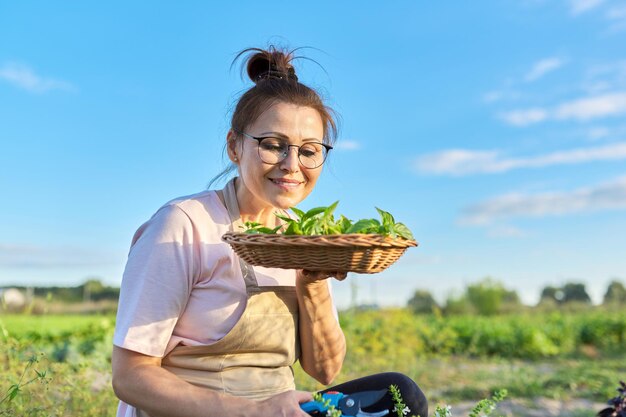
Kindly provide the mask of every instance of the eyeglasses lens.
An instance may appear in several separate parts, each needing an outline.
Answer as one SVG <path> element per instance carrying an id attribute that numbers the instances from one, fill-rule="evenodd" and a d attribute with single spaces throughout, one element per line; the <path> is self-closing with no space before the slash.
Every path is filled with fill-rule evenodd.
<path id="1" fill-rule="evenodd" d="M 259 142 L 259 155 L 263 162 L 270 164 L 277 164 L 286 158 L 289 152 L 291 145 L 284 141 L 276 138 L 265 138 Z M 321 143 L 306 143 L 298 147 L 298 157 L 301 164 L 307 168 L 315 168 L 323 164 L 326 157 L 327 150 Z"/>

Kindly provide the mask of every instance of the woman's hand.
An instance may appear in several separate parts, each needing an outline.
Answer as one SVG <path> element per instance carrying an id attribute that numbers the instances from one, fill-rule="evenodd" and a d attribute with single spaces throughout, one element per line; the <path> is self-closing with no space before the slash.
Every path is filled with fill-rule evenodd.
<path id="1" fill-rule="evenodd" d="M 333 271 L 318 271 L 302 270 L 298 270 L 297 274 L 299 282 L 308 283 L 312 283 L 324 280 L 328 278 L 332 277 L 342 282 L 347 276 L 347 272 Z"/>
<path id="2" fill-rule="evenodd" d="M 258 411 L 249 414 L 251 415 L 285 417 L 307 417 L 310 415 L 301 409 L 300 404 L 313 400 L 312 394 L 308 392 L 292 390 L 282 393 L 260 402 L 259 403 Z"/>

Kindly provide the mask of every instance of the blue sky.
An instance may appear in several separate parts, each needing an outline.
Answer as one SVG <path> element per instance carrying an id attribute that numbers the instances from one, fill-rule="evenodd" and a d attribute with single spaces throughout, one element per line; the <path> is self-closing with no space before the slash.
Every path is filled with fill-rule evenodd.
<path id="1" fill-rule="evenodd" d="M 95 276 L 112 285 L 119 285 L 132 233 L 162 204 L 172 198 L 200 191 L 224 165 L 222 150 L 232 103 L 249 84 L 229 64 L 240 49 L 274 43 L 293 47 L 311 46 L 302 52 L 324 68 L 303 59 L 296 64 L 301 81 L 319 89 L 341 116 L 341 136 L 315 192 L 300 207 L 307 208 L 340 200 L 337 212 L 354 219 L 376 216 L 375 205 L 391 212 L 412 229 L 421 246 L 408 251 L 398 263 L 380 275 L 353 275 L 358 301 L 402 306 L 416 288 L 431 290 L 440 300 L 489 275 L 517 291 L 526 303 L 535 303 L 543 286 L 583 281 L 596 302 L 600 300 L 611 278 L 626 281 L 626 47 L 626 3 L 622 0 L 507 0 L 455 3 L 402 1 L 373 3 L 317 1 L 313 4 L 241 2 L 82 2 L 63 7 L 49 2 L 0 2 L 0 284 L 75 285 Z M 350 303 L 350 282 L 334 285 L 339 306 Z"/>

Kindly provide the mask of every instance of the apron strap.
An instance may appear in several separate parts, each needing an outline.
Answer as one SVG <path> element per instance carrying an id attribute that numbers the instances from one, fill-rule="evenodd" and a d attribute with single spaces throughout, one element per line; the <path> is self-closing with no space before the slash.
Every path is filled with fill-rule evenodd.
<path id="1" fill-rule="evenodd" d="M 236 196 L 235 182 L 237 178 L 236 176 L 227 183 L 223 190 L 224 200 L 231 222 L 229 227 L 231 231 L 240 231 L 238 230 L 233 230 L 243 225 Z M 239 258 L 240 267 L 248 293 L 253 292 L 258 292 L 259 288 L 258 283 L 253 268 L 249 265 Z"/>

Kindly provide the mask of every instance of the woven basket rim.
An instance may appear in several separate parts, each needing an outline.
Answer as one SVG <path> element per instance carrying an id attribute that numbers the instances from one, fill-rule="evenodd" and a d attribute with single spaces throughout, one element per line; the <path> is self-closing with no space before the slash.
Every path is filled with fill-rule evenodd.
<path id="1" fill-rule="evenodd" d="M 345 234 L 323 235 L 294 235 L 272 234 L 253 234 L 237 232 L 227 232 L 222 236 L 222 240 L 230 244 L 252 245 L 259 246 L 268 245 L 277 246 L 352 246 L 356 247 L 405 248 L 418 246 L 418 241 L 401 238 L 395 238 L 388 236 L 376 234 Z"/>

